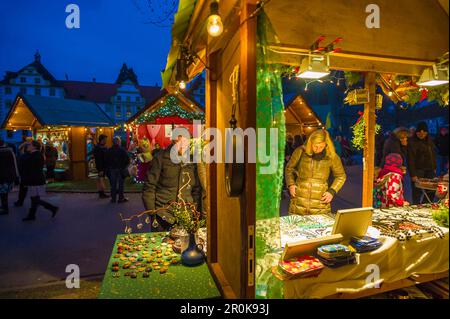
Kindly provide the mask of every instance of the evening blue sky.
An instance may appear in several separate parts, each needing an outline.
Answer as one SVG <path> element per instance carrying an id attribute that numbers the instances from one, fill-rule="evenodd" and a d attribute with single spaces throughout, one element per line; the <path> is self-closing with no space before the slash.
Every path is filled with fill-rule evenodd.
<path id="1" fill-rule="evenodd" d="M 2 80 L 6 71 L 15 71 L 32 62 L 34 53 L 39 49 L 44 66 L 59 80 L 64 80 L 66 73 L 70 80 L 90 81 L 95 77 L 97 82 L 115 82 L 123 62 L 133 68 L 141 85 L 161 85 L 160 71 L 164 68 L 171 40 L 169 27 L 163 28 L 146 23 L 148 17 L 134 5 L 132 0 L 16 0 L 10 1 L 0 0 L 0 76 Z M 65 23 L 67 15 L 64 8 L 72 2 L 80 7 L 80 29 L 67 29 Z"/>

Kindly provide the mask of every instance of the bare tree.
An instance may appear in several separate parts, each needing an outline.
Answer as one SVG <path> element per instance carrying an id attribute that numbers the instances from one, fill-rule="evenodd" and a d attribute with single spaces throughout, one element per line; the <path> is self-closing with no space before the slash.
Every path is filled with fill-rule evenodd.
<path id="1" fill-rule="evenodd" d="M 144 23 L 154 25 L 160 27 L 170 27 L 174 20 L 174 15 L 178 6 L 178 0 L 131 0 L 137 9 L 142 15 L 144 18 Z"/>

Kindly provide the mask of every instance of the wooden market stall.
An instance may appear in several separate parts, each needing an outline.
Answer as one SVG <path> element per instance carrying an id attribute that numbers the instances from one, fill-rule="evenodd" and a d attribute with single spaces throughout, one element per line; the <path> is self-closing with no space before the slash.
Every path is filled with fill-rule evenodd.
<path id="1" fill-rule="evenodd" d="M 286 104 L 284 114 L 285 118 L 286 134 L 289 134 L 293 136 L 298 135 L 309 135 L 313 130 L 318 128 L 323 127 L 323 124 L 318 116 L 304 98 L 300 95 L 296 95 Z"/>
<path id="2" fill-rule="evenodd" d="M 448 51 L 448 6 L 443 5 L 445 1 L 380 0 L 376 3 L 380 9 L 381 28 L 369 28 L 366 24 L 369 15 L 366 11 L 367 2 L 361 1 L 350 2 L 342 0 L 305 1 L 278 0 L 274 1 L 238 0 L 220 1 L 220 14 L 223 24 L 223 33 L 216 37 L 209 36 L 205 26 L 211 11 L 210 1 L 181 0 L 172 31 L 172 44 L 163 78 L 163 87 L 168 88 L 177 86 L 176 65 L 181 62 L 182 45 L 190 51 L 193 62 L 188 67 L 189 80 L 207 66 L 206 97 L 206 127 L 215 127 L 223 131 L 228 127 L 232 112 L 233 99 L 236 95 L 236 77 L 232 77 L 238 69 L 238 106 L 235 113 L 238 126 L 244 129 L 260 127 L 269 122 L 284 130 L 284 117 L 264 112 L 256 94 L 263 81 L 273 84 L 274 78 L 273 73 L 266 79 L 260 77 L 259 73 L 274 65 L 298 66 L 302 57 L 310 54 L 311 46 L 319 36 L 324 35 L 329 39 L 343 38 L 342 51 L 330 54 L 330 69 L 365 72 L 365 87 L 368 92 L 368 102 L 364 105 L 366 126 L 366 145 L 364 152 L 362 207 L 372 206 L 372 194 L 374 170 L 375 134 L 375 103 L 376 73 L 384 73 L 420 76 L 423 70 L 433 66 L 438 58 Z M 210 210 L 208 216 L 208 264 L 218 283 L 223 295 L 228 298 L 254 298 L 256 289 L 255 278 L 255 229 L 258 216 L 263 216 L 258 188 L 264 177 L 258 174 L 257 164 L 245 162 L 245 189 L 239 197 L 227 197 L 225 186 L 225 165 L 221 163 L 210 163 L 208 171 L 208 194 Z M 258 19 L 264 11 L 277 37 L 258 40 Z M 266 202 L 265 211 L 278 206 L 279 198 L 271 192 L 271 199 Z M 267 54 L 262 64 L 258 57 L 261 48 Z"/>
<path id="3" fill-rule="evenodd" d="M 75 180 L 83 180 L 88 178 L 87 139 L 90 138 L 97 141 L 99 135 L 104 134 L 108 136 L 107 145 L 111 145 L 114 132 L 114 123 L 109 117 L 96 103 L 84 101 L 38 96 L 23 95 L 19 94 L 5 119 L 1 127 L 8 130 L 29 130 L 33 132 L 33 137 L 39 140 L 52 142 L 58 151 L 57 170 L 67 171 L 69 178 Z"/>
<path id="4" fill-rule="evenodd" d="M 126 123 L 128 132 L 132 132 L 139 140 L 145 137 L 150 141 L 153 147 L 157 142 L 163 148 L 167 147 L 171 142 L 171 133 L 173 128 L 181 125 L 189 130 L 190 134 L 193 135 L 193 124 L 194 120 L 199 120 L 202 124 L 204 121 L 204 110 L 194 99 L 189 97 L 181 92 L 177 91 L 170 93 L 164 89 L 157 98 L 149 103 L 137 113 L 128 119 Z"/>

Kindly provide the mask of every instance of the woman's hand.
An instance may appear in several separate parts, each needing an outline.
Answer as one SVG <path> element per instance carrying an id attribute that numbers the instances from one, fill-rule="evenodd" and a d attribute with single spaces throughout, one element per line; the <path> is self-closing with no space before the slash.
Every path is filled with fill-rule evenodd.
<path id="1" fill-rule="evenodd" d="M 322 200 L 321 198 L 322 203 L 323 203 L 327 204 L 331 202 L 333 198 L 333 195 L 331 193 L 327 192 L 325 192 L 322 196 Z"/>
<path id="2" fill-rule="evenodd" d="M 295 197 L 296 195 L 296 187 L 297 189 L 296 185 L 292 185 L 290 186 L 289 187 L 289 192 L 291 197 Z"/>

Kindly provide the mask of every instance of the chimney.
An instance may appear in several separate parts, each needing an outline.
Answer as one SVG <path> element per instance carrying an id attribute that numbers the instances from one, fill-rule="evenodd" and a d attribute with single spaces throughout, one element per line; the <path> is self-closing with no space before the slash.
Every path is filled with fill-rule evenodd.
<path id="1" fill-rule="evenodd" d="M 39 50 L 36 50 L 36 52 L 34 56 L 35 62 L 40 62 L 41 58 L 41 54 L 40 56 Z"/>

